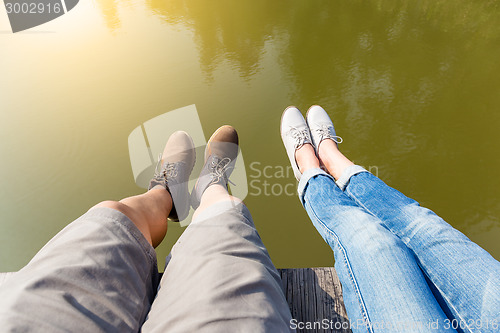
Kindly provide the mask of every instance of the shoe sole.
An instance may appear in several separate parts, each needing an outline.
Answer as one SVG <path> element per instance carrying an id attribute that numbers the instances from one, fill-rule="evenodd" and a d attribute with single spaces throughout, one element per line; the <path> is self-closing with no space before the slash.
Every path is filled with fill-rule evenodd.
<path id="1" fill-rule="evenodd" d="M 288 106 L 282 113 L 280 121 L 280 134 L 282 138 L 283 141 L 283 139 L 282 126 L 281 126 L 284 115 L 288 109 L 294 108 L 300 111 L 297 107 L 292 105 L 293 106 Z"/>
<path id="2" fill-rule="evenodd" d="M 177 132 L 182 132 L 186 134 L 190 141 L 191 147 L 194 153 L 194 161 L 189 171 L 189 175 L 186 183 L 189 182 L 189 179 L 192 172 L 196 163 L 196 148 L 194 144 L 194 142 L 192 138 L 187 132 L 183 131 L 179 131 Z M 169 216 L 168 215 L 167 219 L 172 222 L 179 222 L 185 219 L 189 214 L 189 208 L 187 214 L 185 217 L 184 216 L 182 220 L 177 217 L 176 219 L 173 218 Z M 188 203 L 189 201 L 189 186 L 187 191 L 188 195 Z M 176 213 L 178 213 L 177 210 Z"/>
<path id="3" fill-rule="evenodd" d="M 208 141 L 207 144 L 205 151 L 204 158 L 204 162 L 206 162 L 208 155 L 207 156 L 209 149 L 210 145 L 217 134 L 223 129 L 229 127 L 233 128 L 232 126 L 228 125 L 224 125 L 220 127 L 212 134 L 212 135 Z"/>

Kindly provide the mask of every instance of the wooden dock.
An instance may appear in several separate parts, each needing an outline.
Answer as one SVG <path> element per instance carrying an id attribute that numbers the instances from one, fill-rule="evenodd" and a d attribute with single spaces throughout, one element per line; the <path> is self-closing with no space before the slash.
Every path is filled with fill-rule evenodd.
<path id="1" fill-rule="evenodd" d="M 281 276 L 283 290 L 292 314 L 293 319 L 297 320 L 297 332 L 326 332 L 343 333 L 352 332 L 349 328 L 349 323 L 343 301 L 342 288 L 336 272 L 333 267 L 319 267 L 315 268 L 283 269 L 278 269 Z M 306 329 L 307 325 L 317 325 L 317 328 Z M 303 322 L 303 326 L 298 324 Z"/>
<path id="2" fill-rule="evenodd" d="M 323 332 L 344 333 L 351 332 L 343 301 L 341 284 L 333 267 L 319 267 L 317 268 L 283 269 L 278 270 L 281 276 L 283 290 L 290 308 L 298 332 Z M 5 281 L 11 277 L 15 273 L 0 273 L 0 287 Z"/>

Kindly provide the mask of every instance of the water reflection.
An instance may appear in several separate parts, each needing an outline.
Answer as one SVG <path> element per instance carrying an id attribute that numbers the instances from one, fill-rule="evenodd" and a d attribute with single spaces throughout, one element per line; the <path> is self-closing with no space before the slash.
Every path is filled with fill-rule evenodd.
<path id="1" fill-rule="evenodd" d="M 8 50 L 1 58 L 3 94 L 0 103 L 1 156 L 6 163 L 2 164 L 0 263 L 7 270 L 19 269 L 63 226 L 96 202 L 139 193 L 128 165 L 127 137 L 132 130 L 147 120 L 185 105 L 196 104 L 205 134 L 228 122 L 239 130 L 248 171 L 252 162 L 260 162 L 262 166 L 283 167 L 289 164 L 279 137 L 278 124 L 283 107 L 293 103 L 305 111 L 310 104 L 320 103 L 331 113 L 340 135 L 344 136 L 343 151 L 361 165 L 376 166 L 382 179 L 426 205 L 499 257 L 500 180 L 494 172 L 500 167 L 500 142 L 496 139 L 500 121 L 500 24 L 498 1 L 395 1 L 284 0 L 272 1 L 98 0 L 79 4 L 68 20 L 53 20 L 54 34 L 1 35 L 2 48 Z M 331 252 L 311 226 L 295 195 L 246 197 L 262 237 L 278 267 L 301 267 L 331 265 Z M 182 230 L 172 226 L 158 258 L 164 258 Z M 277 185 L 296 184 L 292 177 L 256 177 Z M 31 179 L 32 163 L 24 163 L 26 155 L 36 162 L 37 177 Z M 23 208 L 26 201 L 31 203 L 30 209 Z"/>
<path id="2" fill-rule="evenodd" d="M 118 13 L 118 2 L 115 0 L 98 0 L 97 2 L 102 14 L 108 28 L 113 31 L 120 28 L 121 24 L 120 19 Z"/>
<path id="3" fill-rule="evenodd" d="M 476 4 L 463 0 L 450 3 L 446 1 L 420 1 L 415 3 L 404 1 L 348 1 L 313 0 L 306 3 L 300 0 L 290 1 L 275 0 L 271 2 L 263 0 L 247 1 L 217 1 L 213 2 L 180 0 L 144 0 L 146 7 L 156 16 L 171 25 L 180 25 L 193 31 L 200 53 L 200 60 L 208 77 L 224 61 L 230 61 L 244 78 L 257 73 L 266 42 L 286 38 L 288 45 L 281 57 L 292 62 L 284 63 L 285 68 L 295 69 L 296 63 L 307 63 L 314 68 L 306 67 L 310 76 L 324 78 L 308 89 L 319 95 L 328 89 L 338 72 L 346 73 L 346 67 L 339 60 L 347 60 L 349 64 L 360 62 L 370 66 L 381 60 L 392 62 L 393 69 L 404 69 L 406 74 L 412 68 L 419 73 L 433 66 L 438 66 L 440 71 L 450 71 L 450 62 L 455 54 L 446 45 L 450 38 L 459 39 L 466 49 L 482 44 L 496 43 L 500 34 L 498 22 L 500 11 L 494 0 Z M 118 4 L 115 0 L 96 0 L 108 27 L 113 30 L 120 27 Z M 433 51 L 434 59 L 421 57 Z M 318 75 L 318 71 L 316 68 L 329 75 Z M 294 72 L 295 77 L 302 77 L 301 73 Z"/>
<path id="4" fill-rule="evenodd" d="M 500 213 L 497 206 L 480 199 L 471 201 L 470 196 L 459 195 L 460 180 L 471 172 L 480 173 L 484 166 L 474 163 L 500 147 L 490 141 L 495 135 L 495 126 L 484 126 L 482 119 L 488 119 L 488 124 L 499 124 L 499 115 L 491 113 L 492 107 L 500 108 L 500 63 L 500 8 L 495 1 L 476 3 L 464 0 L 452 1 L 344 1 L 319 0 L 309 1 L 231 1 L 145 0 L 145 8 L 166 24 L 191 31 L 199 53 L 199 62 L 207 81 L 212 83 L 216 69 L 232 70 L 247 82 L 260 72 L 271 70 L 263 64 L 263 56 L 273 47 L 282 74 L 290 84 L 290 101 L 321 104 L 331 112 L 341 132 L 350 142 L 347 149 L 359 163 L 378 165 L 384 178 L 433 206 L 442 214 L 463 224 L 464 230 L 479 220 L 476 211 Z M 467 190 L 479 198 L 500 197 L 497 188 L 486 175 L 478 178 Z M 120 25 L 116 3 L 109 0 L 98 0 L 109 29 L 117 29 Z M 483 144 L 479 147 L 463 138 L 468 133 L 473 133 L 475 140 Z M 492 226 L 498 219 L 487 218 Z M 439 181 L 431 177 L 440 173 Z"/>
<path id="5" fill-rule="evenodd" d="M 267 41 L 272 40 L 276 28 L 281 18 L 286 17 L 287 7 L 283 1 L 267 1 L 263 0 L 251 1 L 217 1 L 213 2 L 199 1 L 175 1 L 147 0 L 146 5 L 169 24 L 182 24 L 193 30 L 200 55 L 200 62 L 206 76 L 210 79 L 215 68 L 226 61 L 244 78 L 249 78 L 260 70 L 259 65 Z"/>

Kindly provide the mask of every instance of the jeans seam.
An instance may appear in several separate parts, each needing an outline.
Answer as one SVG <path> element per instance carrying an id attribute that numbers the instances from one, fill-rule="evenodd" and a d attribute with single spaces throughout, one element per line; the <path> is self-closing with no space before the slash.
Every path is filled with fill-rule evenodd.
<path id="1" fill-rule="evenodd" d="M 429 280 L 435 287 L 446 302 L 448 306 L 450 306 L 456 313 L 460 320 L 467 322 L 460 314 L 453 304 L 451 303 L 449 299 L 442 291 L 432 280 L 427 273 L 423 268 L 418 257 L 413 250 L 409 248 L 407 244 L 402 242 L 407 246 L 409 250 L 413 252 L 416 257 L 419 266 L 422 274 L 426 275 Z M 377 216 L 362 203 L 354 194 L 349 191 L 346 186 L 345 192 L 347 192 L 348 196 L 355 201 L 358 205 L 364 209 L 370 214 L 379 220 L 382 220 Z M 401 239 L 401 237 L 396 234 L 388 228 L 385 228 L 388 230 L 398 238 Z M 471 333 L 475 333 L 467 326 L 467 331 Z"/>
<path id="2" fill-rule="evenodd" d="M 460 315 L 459 311 L 455 308 L 455 307 L 449 300 L 449 299 L 442 291 L 430 278 L 426 271 L 423 269 L 421 264 L 417 256 L 417 264 L 419 265 L 420 269 L 424 275 L 428 278 L 429 282 L 433 284 L 434 286 L 438 291 L 443 299 L 445 299 L 447 305 L 453 309 L 457 315 L 457 316 L 460 321 L 460 323 L 464 322 L 467 323 L 468 321 Z M 471 333 L 475 332 L 467 326 L 468 327 L 464 328 L 460 326 L 460 329 Z"/>
<path id="3" fill-rule="evenodd" d="M 382 223 L 378 223 L 396 237 L 402 241 L 405 246 L 407 246 L 407 244 L 402 240 L 400 236 L 395 233 L 390 229 L 386 227 L 382 220 L 369 209 L 360 201 L 358 200 L 356 196 L 351 193 L 346 187 L 345 191 L 343 192 L 347 193 L 348 197 L 352 199 L 359 207 L 363 209 L 369 214 L 374 217 L 379 221 Z"/>
<path id="4" fill-rule="evenodd" d="M 335 241 L 338 245 L 341 253 L 342 253 L 345 265 L 349 273 L 349 278 L 354 287 L 358 301 L 359 308 L 367 325 L 367 331 L 373 333 L 371 324 L 365 304 L 360 291 L 359 286 L 356 280 L 352 271 L 351 265 L 349 263 L 348 257 L 344 247 L 335 232 L 328 228 L 323 222 L 316 214 L 310 204 L 311 211 L 315 218 L 324 230 L 333 236 Z"/>

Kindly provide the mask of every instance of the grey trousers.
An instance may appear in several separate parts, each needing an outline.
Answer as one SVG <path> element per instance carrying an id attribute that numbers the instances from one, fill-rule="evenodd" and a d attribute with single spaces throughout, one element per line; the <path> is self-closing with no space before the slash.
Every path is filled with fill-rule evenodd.
<path id="1" fill-rule="evenodd" d="M 230 202 L 221 202 L 206 209 L 186 229 L 173 248 L 160 283 L 155 251 L 129 219 L 119 212 L 108 208 L 94 208 L 66 227 L 44 246 L 35 257 L 0 288 L 0 327 L 2 332 L 236 332 L 289 332 L 291 315 L 282 291 L 279 276 L 255 228 L 248 209 L 241 204 L 235 206 Z"/>

